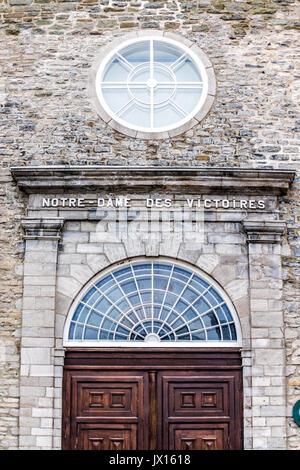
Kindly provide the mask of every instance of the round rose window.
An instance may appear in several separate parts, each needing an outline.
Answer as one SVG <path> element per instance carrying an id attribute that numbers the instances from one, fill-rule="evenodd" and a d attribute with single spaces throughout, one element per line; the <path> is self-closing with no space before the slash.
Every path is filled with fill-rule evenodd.
<path id="1" fill-rule="evenodd" d="M 110 51 L 103 56 L 97 70 L 95 84 L 97 98 L 100 108 L 100 114 L 104 115 L 106 122 L 126 134 L 133 135 L 140 133 L 141 137 L 150 138 L 167 136 L 169 131 L 176 130 L 180 131 L 186 130 L 203 118 L 203 108 L 207 103 L 208 94 L 212 104 L 214 84 L 211 86 L 209 78 L 214 80 L 211 65 L 207 59 L 205 65 L 202 60 L 204 55 L 197 46 L 190 48 L 185 44 L 164 36 L 138 36 L 133 39 L 121 42 L 115 47 L 110 47 Z"/>

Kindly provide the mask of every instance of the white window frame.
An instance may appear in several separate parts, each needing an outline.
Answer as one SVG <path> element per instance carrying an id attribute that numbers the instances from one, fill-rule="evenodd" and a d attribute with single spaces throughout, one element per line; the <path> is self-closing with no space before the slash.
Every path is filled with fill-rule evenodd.
<path id="1" fill-rule="evenodd" d="M 149 32 L 137 32 L 114 41 L 107 46 L 103 48 L 91 70 L 90 83 L 89 89 L 93 104 L 101 118 L 111 127 L 126 135 L 138 138 L 151 139 L 160 139 L 172 137 L 185 132 L 203 120 L 209 111 L 214 101 L 216 90 L 216 83 L 215 76 L 211 62 L 199 47 L 194 43 L 176 34 L 172 33 L 156 31 Z M 141 127 L 130 124 L 112 111 L 107 104 L 103 96 L 101 85 L 103 75 L 107 65 L 117 51 L 137 42 L 147 41 L 148 39 L 152 45 L 154 40 L 162 41 L 181 48 L 193 61 L 200 72 L 203 80 L 202 94 L 194 110 L 172 125 L 161 127 L 155 130 L 148 128 Z"/>
<path id="2" fill-rule="evenodd" d="M 242 347 L 242 332 L 239 318 L 235 308 L 230 298 L 221 286 L 215 280 L 199 269 L 185 262 L 165 257 L 137 257 L 124 262 L 118 263 L 111 265 L 103 270 L 91 279 L 78 294 L 74 299 L 67 315 L 64 327 L 63 342 L 63 347 L 86 348 L 146 348 L 209 348 L 231 348 Z M 118 268 L 124 267 L 135 262 L 144 263 L 150 262 L 175 264 L 180 267 L 185 268 L 196 274 L 213 287 L 220 295 L 224 300 L 231 313 L 235 325 L 237 340 L 223 341 L 169 341 L 157 342 L 145 341 L 141 342 L 127 341 L 93 340 L 69 340 L 68 335 L 71 322 L 76 309 L 79 303 L 82 298 L 96 282 Z"/>

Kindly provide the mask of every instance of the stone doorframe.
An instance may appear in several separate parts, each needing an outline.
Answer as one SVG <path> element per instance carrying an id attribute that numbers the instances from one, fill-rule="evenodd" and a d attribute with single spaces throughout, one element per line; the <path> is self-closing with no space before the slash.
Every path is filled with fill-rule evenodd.
<path id="1" fill-rule="evenodd" d="M 168 256 L 192 263 L 221 283 L 231 298 L 240 317 L 243 333 L 244 421 L 244 435 L 245 449 L 284 449 L 286 445 L 286 417 L 285 360 L 281 262 L 281 238 L 285 231 L 285 221 L 279 220 L 278 197 L 287 193 L 295 175 L 293 171 L 210 168 L 84 167 L 20 167 L 11 169 L 14 180 L 20 189 L 29 195 L 27 216 L 23 221 L 25 245 L 20 385 L 19 449 L 59 449 L 61 445 L 61 415 L 62 375 L 64 359 L 63 325 L 73 299 L 87 281 L 104 267 L 134 256 Z M 110 193 L 115 192 L 154 193 L 174 195 L 178 194 L 252 198 L 259 197 L 266 200 L 266 209 L 260 211 L 250 210 L 207 210 L 204 221 L 212 231 L 203 249 L 189 251 L 184 245 L 165 243 L 120 243 L 113 246 L 109 242 L 98 244 L 96 256 L 92 249 L 94 242 L 82 235 L 82 223 L 93 225 L 96 213 L 88 208 L 67 209 L 63 207 L 40 208 L 41 197 L 47 195 Z M 228 265 L 225 270 L 226 250 L 239 247 L 240 254 L 246 253 L 243 263 L 244 276 L 227 281 Z M 64 260 L 69 259 L 67 276 L 60 265 L 61 255 L 59 242 L 62 236 L 70 243 L 76 243 L 76 253 L 84 253 L 87 264 L 81 263 L 80 270 L 72 259 L 74 251 L 64 255 Z M 218 235 L 218 227 L 238 232 Z M 237 260 L 232 254 L 231 270 L 236 268 Z M 229 242 L 221 253 L 227 235 Z"/>

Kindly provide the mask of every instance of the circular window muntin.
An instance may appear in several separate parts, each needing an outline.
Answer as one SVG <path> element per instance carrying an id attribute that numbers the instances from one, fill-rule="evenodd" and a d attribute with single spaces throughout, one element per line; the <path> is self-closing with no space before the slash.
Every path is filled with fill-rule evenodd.
<path id="1" fill-rule="evenodd" d="M 198 268 L 184 261 L 170 258 L 162 256 L 158 257 L 146 257 L 140 256 L 116 263 L 107 267 L 93 277 L 83 288 L 74 299 L 67 315 L 64 327 L 63 342 L 64 347 L 93 347 L 100 348 L 113 347 L 140 348 L 157 347 L 170 348 L 179 347 L 190 348 L 201 347 L 199 348 L 208 347 L 229 348 L 242 346 L 242 332 L 239 318 L 235 308 L 230 298 L 221 286 L 208 275 Z M 164 263 L 181 267 L 200 277 L 214 288 L 223 299 L 229 309 L 234 322 L 236 333 L 236 340 L 232 340 L 228 341 L 224 340 L 211 340 L 207 341 L 203 340 L 199 341 L 194 340 L 188 341 L 175 341 L 165 342 L 149 341 L 137 342 L 133 341 L 95 340 L 88 339 L 79 340 L 69 339 L 69 331 L 73 316 L 81 300 L 99 280 L 119 269 L 132 265 L 147 263 Z"/>
<path id="2" fill-rule="evenodd" d="M 93 102 L 98 113 L 105 122 L 111 127 L 126 135 L 138 138 L 151 139 L 161 139 L 175 136 L 191 128 L 201 121 L 209 111 L 214 101 L 216 86 L 215 76 L 211 62 L 199 47 L 193 42 L 174 33 L 155 31 L 149 33 L 141 32 L 131 33 L 124 38 L 119 38 L 104 48 L 99 56 L 92 69 L 90 88 Z M 132 124 L 116 115 L 107 104 L 102 92 L 101 83 L 108 66 L 116 53 L 117 52 L 126 48 L 131 45 L 146 41 L 161 41 L 180 49 L 188 56 L 196 67 L 202 79 L 202 92 L 196 106 L 180 120 L 172 124 L 153 129 Z"/>

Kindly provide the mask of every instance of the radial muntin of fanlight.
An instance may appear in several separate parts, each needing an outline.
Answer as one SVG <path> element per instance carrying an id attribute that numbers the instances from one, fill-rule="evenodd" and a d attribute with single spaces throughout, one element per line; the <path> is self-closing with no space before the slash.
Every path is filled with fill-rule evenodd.
<path id="1" fill-rule="evenodd" d="M 175 136 L 186 131 L 201 121 L 209 111 L 214 101 L 216 86 L 214 72 L 211 62 L 199 47 L 194 43 L 176 34 L 155 31 L 150 33 L 137 32 L 114 41 L 102 50 L 92 69 L 90 88 L 93 101 L 97 111 L 102 118 L 108 125 L 122 133 L 136 138 L 155 139 L 161 139 Z"/>
<path id="2" fill-rule="evenodd" d="M 154 258 L 139 257 L 108 267 L 91 279 L 74 300 L 65 322 L 64 345 L 68 347 L 149 347 L 236 347 L 241 345 L 242 334 L 239 320 L 234 306 L 224 290 L 210 277 L 195 267 L 181 261 L 162 257 Z"/>

